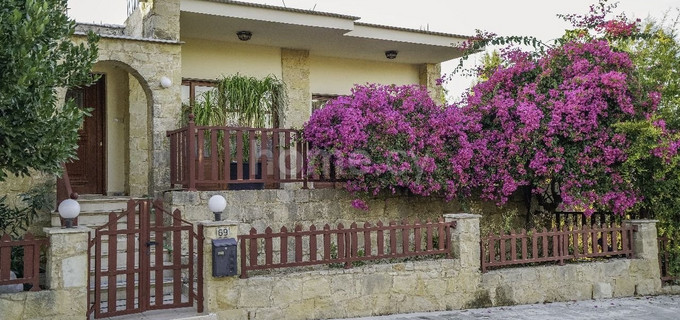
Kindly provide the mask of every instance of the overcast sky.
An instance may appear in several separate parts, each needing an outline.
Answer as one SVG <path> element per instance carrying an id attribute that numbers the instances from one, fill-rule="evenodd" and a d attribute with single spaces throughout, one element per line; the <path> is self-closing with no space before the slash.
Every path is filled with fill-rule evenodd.
<path id="1" fill-rule="evenodd" d="M 590 4 L 596 0 L 487 0 L 467 1 L 453 0 L 273 0 L 254 0 L 249 2 L 351 15 L 360 17 L 363 22 L 443 32 L 468 35 L 474 34 L 475 29 L 487 30 L 502 35 L 533 35 L 545 41 L 559 37 L 568 25 L 554 15 L 558 13 L 586 13 Z M 69 0 L 69 15 L 80 22 L 123 24 L 126 17 L 127 0 Z M 680 5 L 680 0 L 620 0 L 617 11 L 624 11 L 629 18 L 661 18 L 668 10 L 674 18 Z M 471 79 L 457 79 L 451 84 L 450 91 L 461 92 L 469 85 Z M 444 71 L 451 70 L 455 65 L 455 61 L 443 65 Z"/>

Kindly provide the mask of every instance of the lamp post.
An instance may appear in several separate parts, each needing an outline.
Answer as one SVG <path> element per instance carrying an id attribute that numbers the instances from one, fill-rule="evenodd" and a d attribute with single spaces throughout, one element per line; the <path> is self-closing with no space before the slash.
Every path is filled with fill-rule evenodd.
<path id="1" fill-rule="evenodd" d="M 214 213 L 214 221 L 221 221 L 221 215 L 227 205 L 226 200 L 223 196 L 219 195 L 214 195 L 209 199 L 208 204 L 208 206 L 210 210 L 210 211 Z"/>
<path id="2" fill-rule="evenodd" d="M 73 228 L 73 219 L 77 218 L 80 212 L 80 204 L 76 200 L 70 199 L 66 199 L 59 204 L 58 209 L 59 214 L 64 220 L 64 228 Z"/>

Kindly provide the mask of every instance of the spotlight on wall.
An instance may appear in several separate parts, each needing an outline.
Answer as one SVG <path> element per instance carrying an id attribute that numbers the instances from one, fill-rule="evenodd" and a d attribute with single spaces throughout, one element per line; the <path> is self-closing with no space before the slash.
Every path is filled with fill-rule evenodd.
<path id="1" fill-rule="evenodd" d="M 238 37 L 241 41 L 246 41 L 250 40 L 252 36 L 252 32 L 248 31 L 239 31 L 236 33 Z"/>
<path id="2" fill-rule="evenodd" d="M 395 59 L 397 57 L 398 51 L 394 50 L 387 50 L 389 51 L 385 51 L 385 55 L 387 59 Z"/>
<path id="3" fill-rule="evenodd" d="M 172 84 L 172 81 L 167 77 L 164 76 L 160 78 L 160 83 L 161 87 L 165 88 L 169 88 Z"/>

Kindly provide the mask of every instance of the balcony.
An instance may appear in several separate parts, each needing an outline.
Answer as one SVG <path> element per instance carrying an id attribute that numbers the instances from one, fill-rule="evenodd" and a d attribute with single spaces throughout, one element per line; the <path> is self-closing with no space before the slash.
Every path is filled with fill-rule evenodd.
<path id="1" fill-rule="evenodd" d="M 324 157 L 321 167 L 311 171 L 308 167 L 308 145 L 302 138 L 301 131 L 292 129 L 274 129 L 216 126 L 196 126 L 191 120 L 187 126 L 167 133 L 170 143 L 170 185 L 192 191 L 262 189 L 279 189 L 283 183 L 301 183 L 306 190 L 313 181 L 315 188 L 337 187 L 338 179 L 330 156 Z"/>

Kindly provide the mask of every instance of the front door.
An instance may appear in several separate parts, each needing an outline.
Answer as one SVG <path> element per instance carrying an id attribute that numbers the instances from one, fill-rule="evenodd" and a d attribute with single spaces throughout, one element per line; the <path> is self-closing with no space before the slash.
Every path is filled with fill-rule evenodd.
<path id="1" fill-rule="evenodd" d="M 66 99 L 73 99 L 77 106 L 91 109 L 91 116 L 85 117 L 83 125 L 79 131 L 79 138 L 77 155 L 78 159 L 66 164 L 67 169 L 73 191 L 82 194 L 104 194 L 104 119 L 105 97 L 105 76 L 101 74 L 99 80 L 94 84 L 88 87 L 70 89 L 67 93 Z"/>

